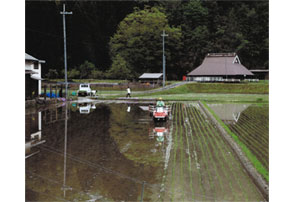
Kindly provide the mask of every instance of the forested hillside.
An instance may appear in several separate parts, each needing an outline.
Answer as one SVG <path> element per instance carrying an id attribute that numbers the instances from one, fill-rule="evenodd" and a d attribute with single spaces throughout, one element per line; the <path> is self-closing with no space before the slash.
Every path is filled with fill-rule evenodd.
<path id="1" fill-rule="evenodd" d="M 269 1 L 201 1 L 194 0 L 190 1 L 70 1 L 66 2 L 66 11 L 72 11 L 73 15 L 66 15 L 67 47 L 69 78 L 110 78 L 133 79 L 145 72 L 162 72 L 162 29 L 169 35 L 165 39 L 167 75 L 169 79 L 179 79 L 201 63 L 206 53 L 211 52 L 236 52 L 244 65 L 250 69 L 268 69 L 269 33 Z M 26 19 L 25 32 L 26 52 L 38 58 L 46 61 L 43 70 L 43 75 L 52 78 L 63 78 L 63 33 L 61 9 L 64 2 L 58 1 L 40 2 L 26 1 L 25 15 Z"/>

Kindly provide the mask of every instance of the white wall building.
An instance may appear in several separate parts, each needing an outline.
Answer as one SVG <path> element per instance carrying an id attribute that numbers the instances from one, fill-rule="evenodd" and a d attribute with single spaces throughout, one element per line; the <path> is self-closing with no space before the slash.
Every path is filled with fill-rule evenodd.
<path id="1" fill-rule="evenodd" d="M 35 80 L 38 80 L 38 95 L 42 94 L 41 93 L 41 64 L 46 62 L 44 60 L 40 60 L 26 53 L 25 54 L 25 74 L 30 74 L 30 77 Z"/>

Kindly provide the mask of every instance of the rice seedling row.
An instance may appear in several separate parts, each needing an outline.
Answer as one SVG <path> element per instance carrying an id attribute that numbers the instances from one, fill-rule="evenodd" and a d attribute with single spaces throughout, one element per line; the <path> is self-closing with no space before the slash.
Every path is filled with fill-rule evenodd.
<path id="1" fill-rule="evenodd" d="M 174 121 L 175 128 L 174 139 L 175 144 L 174 145 L 174 149 L 173 154 L 174 152 L 173 161 L 172 173 L 171 180 L 171 198 L 174 199 L 174 190 L 175 192 L 174 185 L 175 172 L 176 160 L 177 146 L 177 142 L 178 134 L 177 136 L 178 130 L 177 117 L 177 113 L 175 109 L 174 117 L 173 121 Z"/>
<path id="2" fill-rule="evenodd" d="M 205 150 L 202 143 L 200 138 L 200 134 L 197 129 L 198 127 L 192 117 L 190 117 L 189 122 L 190 120 L 190 125 L 193 130 L 192 131 L 194 135 L 195 136 L 192 135 L 192 141 L 196 143 L 195 148 L 196 153 L 195 154 L 196 156 L 200 156 L 201 161 L 199 165 L 200 177 L 201 182 L 203 191 L 203 199 L 205 200 L 206 197 L 216 198 L 215 195 L 215 191 L 213 183 L 212 177 L 209 171 L 209 159 L 206 158 Z"/>
<path id="3" fill-rule="evenodd" d="M 186 110 L 183 111 L 186 113 L 182 113 L 184 122 L 185 135 L 187 148 L 186 150 L 188 155 L 187 154 L 188 162 L 188 170 L 190 178 L 190 187 L 192 194 L 192 200 L 194 200 L 194 194 L 193 183 L 192 178 L 193 178 L 192 174 L 191 157 L 191 152 L 188 136 L 188 118 L 186 112 Z"/>
<path id="4" fill-rule="evenodd" d="M 233 153 L 230 149 L 226 149 L 224 145 L 223 146 L 224 142 L 218 135 L 219 135 L 216 129 L 216 127 L 215 129 L 211 123 L 209 126 L 209 130 L 210 134 L 213 138 L 221 153 L 223 157 L 223 159 L 221 159 L 225 162 L 221 162 L 226 166 L 225 170 L 229 170 L 231 172 L 227 172 L 228 174 L 229 182 L 232 184 L 235 184 L 236 182 L 236 187 L 233 191 L 233 193 L 239 192 L 237 193 L 242 193 L 243 199 L 246 199 L 244 200 L 248 201 L 248 196 L 244 189 L 241 185 L 240 178 L 237 176 L 236 171 L 237 170 L 241 170 L 240 165 L 240 163 L 238 166 L 238 161 L 234 158 Z M 235 185 L 232 185 L 231 188 L 233 189 L 233 186 Z M 236 198 L 237 198 L 236 194 L 235 197 Z M 225 157 L 228 156 L 228 158 Z M 231 181 L 232 179 L 233 183 Z"/>
<path id="5" fill-rule="evenodd" d="M 267 153 L 268 149 L 264 147 L 262 147 L 260 146 L 266 144 L 265 142 L 261 141 L 258 140 L 257 137 L 252 134 L 250 134 L 244 130 L 246 130 L 246 128 L 243 128 L 237 125 L 238 126 L 229 125 L 229 128 L 232 129 L 233 132 L 237 132 L 236 133 L 240 139 L 243 139 L 249 146 L 254 148 L 262 154 L 265 153 Z"/>
<path id="6" fill-rule="evenodd" d="M 235 184 L 235 191 L 234 192 L 238 194 L 237 196 L 237 200 L 247 201 L 248 200 L 255 200 L 255 198 L 261 196 L 259 192 L 257 197 L 257 189 L 255 185 L 251 184 L 251 186 L 249 186 L 248 176 L 245 172 L 244 174 L 243 168 L 238 160 L 233 155 L 231 148 L 226 145 L 222 137 L 214 130 L 216 133 L 215 138 L 212 139 L 219 140 L 221 144 L 221 146 L 222 144 L 227 151 L 227 152 L 231 151 L 231 153 L 225 153 L 230 155 L 232 160 L 234 161 L 236 166 L 232 169 L 233 173 L 232 174 L 237 177 L 238 180 L 232 180 L 232 184 L 233 186 Z M 201 120 L 201 122 L 205 120 L 205 117 L 203 115 L 200 111 L 196 109 L 196 111 L 204 120 Z M 214 128 L 212 124 L 208 122 L 208 125 L 210 125 L 212 129 Z M 229 164 L 228 159 L 227 160 L 224 164 Z M 240 185 L 239 186 L 240 181 L 244 185 Z M 231 169 L 229 169 L 228 173 L 230 173 Z M 239 183 L 238 184 L 237 186 L 235 183 Z M 242 191 L 241 187 L 243 187 Z"/>
<path id="7" fill-rule="evenodd" d="M 267 170 L 269 169 L 269 143 L 268 116 L 268 112 L 267 107 L 250 106 L 244 111 L 242 113 L 237 123 L 233 124 L 227 124 L 231 131 L 235 133 L 238 137 L 248 148 L 251 151 Z"/>
<path id="8" fill-rule="evenodd" d="M 204 145 L 206 145 L 201 139 L 202 134 L 201 131 L 200 126 L 198 122 L 193 115 L 191 111 L 190 112 L 191 116 L 192 126 L 196 135 L 195 137 L 198 141 L 198 147 L 201 148 L 202 153 L 202 157 L 205 168 L 207 172 L 208 179 L 208 183 L 210 186 L 206 191 L 206 195 L 210 194 L 208 193 L 213 193 L 213 197 L 216 198 L 216 191 L 215 187 L 219 187 L 213 184 L 214 182 L 212 173 L 210 171 L 214 169 L 210 167 L 210 165 L 211 161 L 209 157 L 206 153 L 206 149 Z M 203 167 L 201 164 L 201 169 L 203 169 Z"/>
<path id="9" fill-rule="evenodd" d="M 258 127 L 257 124 L 253 123 L 249 120 L 245 120 L 244 117 L 241 117 L 239 121 L 239 126 L 242 127 L 243 127 L 250 133 L 256 134 L 261 140 L 268 144 L 269 140 L 268 131 L 270 129 L 266 128 L 262 128 L 263 126 Z"/>
<path id="10" fill-rule="evenodd" d="M 202 115 L 198 109 L 194 109 L 196 114 L 198 118 L 201 123 L 204 123 L 203 126 L 205 130 L 204 130 L 207 137 L 207 142 L 208 140 L 214 149 L 214 154 L 216 157 L 216 159 L 217 165 L 221 168 L 219 169 L 222 177 L 223 176 L 225 177 L 221 179 L 225 180 L 225 179 L 229 182 L 227 183 L 222 182 L 225 186 L 227 191 L 231 191 L 229 192 L 234 194 L 232 198 L 227 198 L 227 192 L 222 193 L 224 194 L 222 199 L 225 200 L 236 200 L 236 194 L 233 189 L 232 183 L 232 179 L 230 176 L 231 172 L 225 172 L 229 170 L 231 171 L 232 170 L 228 168 L 226 169 L 225 165 L 228 165 L 228 159 L 225 157 L 224 152 L 224 151 L 220 149 L 216 140 L 216 136 L 212 135 L 212 132 L 210 127 L 211 125 L 211 123 L 207 121 L 203 115 Z M 215 141 L 212 140 L 214 139 Z"/>
<path id="11" fill-rule="evenodd" d="M 253 132 L 243 125 L 244 126 L 236 125 L 229 125 L 229 128 L 231 128 L 236 131 L 239 135 L 239 137 L 244 138 L 252 142 L 250 143 L 252 144 L 260 150 L 266 152 L 269 150 L 264 146 L 268 145 L 268 142 L 264 141 L 263 139 L 259 138 L 259 134 L 254 132 Z"/>
<path id="12" fill-rule="evenodd" d="M 268 156 L 268 151 L 267 153 L 266 149 L 261 149 L 260 143 L 255 141 L 251 140 L 251 138 L 250 138 L 245 135 L 241 135 L 242 133 L 238 130 L 237 129 L 230 126 L 229 127 L 235 134 L 239 135 L 239 139 L 248 147 L 261 163 L 268 168 L 268 160 L 267 162 Z M 260 147 L 260 148 L 258 147 L 259 145 Z"/>
<path id="13" fill-rule="evenodd" d="M 172 105 L 172 115 L 173 119 L 172 123 L 174 127 L 172 132 L 174 143 L 171 152 L 170 169 L 166 180 L 162 200 L 169 201 L 214 201 L 219 200 L 236 201 L 263 200 L 260 193 L 245 171 L 230 147 L 224 140 L 216 128 L 197 107 L 193 105 L 177 103 Z"/>
<path id="14" fill-rule="evenodd" d="M 194 174 L 198 175 L 197 176 L 198 182 L 197 187 L 196 185 L 199 195 L 198 193 L 197 199 L 204 201 L 206 200 L 205 196 L 205 192 L 204 183 L 202 183 L 204 180 L 203 176 L 202 176 L 200 167 L 199 158 L 200 155 L 197 154 L 199 154 L 196 141 L 194 140 L 193 133 L 193 129 L 190 122 L 191 122 L 191 120 L 189 116 L 188 108 L 186 108 L 185 112 L 187 119 L 188 130 L 187 130 L 190 135 L 190 139 L 193 147 L 193 156 L 189 156 L 193 158 L 193 164 L 195 164 L 195 167 L 194 165 L 191 167 L 196 168 Z"/>
<path id="15" fill-rule="evenodd" d="M 205 130 L 205 126 L 203 125 L 207 122 L 202 122 L 199 118 L 196 112 L 194 114 L 193 112 L 194 120 L 196 120 L 199 124 L 200 122 L 200 126 L 199 129 L 200 135 L 206 147 L 207 155 L 209 156 L 209 160 L 210 164 L 212 164 L 213 167 L 212 172 L 213 173 L 212 175 L 217 177 L 217 181 L 212 181 L 216 184 L 215 189 L 216 189 L 218 194 L 216 197 L 218 198 L 222 198 L 224 195 L 224 185 L 221 181 L 221 177 L 225 177 L 224 176 L 223 172 L 220 172 L 218 171 L 223 169 L 218 169 L 217 167 L 219 160 L 215 155 L 214 155 L 216 151 L 215 148 L 212 147 L 211 143 L 208 138 L 206 138 L 207 131 Z M 220 187 L 220 191 L 219 189 Z"/>
<path id="16" fill-rule="evenodd" d="M 195 109 L 197 114 L 199 115 L 201 122 L 206 122 L 207 132 L 209 139 L 216 148 L 219 159 L 218 163 L 222 165 L 223 171 L 225 171 L 225 178 L 223 178 L 223 182 L 226 186 L 227 193 L 226 191 L 227 196 L 224 196 L 224 199 L 232 201 L 237 199 L 238 200 L 248 200 L 248 196 L 244 188 L 242 188 L 240 179 L 242 179 L 241 177 L 236 174 L 240 172 L 243 172 L 243 167 L 242 169 L 241 165 L 237 159 L 233 156 L 233 152 L 232 151 L 225 142 L 211 122 L 208 122 L 207 120 L 201 112 L 197 109 Z"/>

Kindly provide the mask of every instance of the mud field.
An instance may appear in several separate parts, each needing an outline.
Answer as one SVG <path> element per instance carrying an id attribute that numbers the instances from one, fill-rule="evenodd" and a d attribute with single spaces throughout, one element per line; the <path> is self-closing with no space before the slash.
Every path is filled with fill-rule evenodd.
<path id="1" fill-rule="evenodd" d="M 88 103 L 78 104 L 74 103 L 66 106 L 26 114 L 26 129 L 25 133 L 26 157 L 26 201 L 33 201 L 139 201 L 194 201 L 264 201 L 263 197 L 243 168 L 231 149 L 224 141 L 217 130 L 209 121 L 200 109 L 197 103 L 175 103 L 171 104 L 172 112 L 169 121 L 165 122 L 154 123 L 149 115 L 148 104 L 110 103 Z"/>

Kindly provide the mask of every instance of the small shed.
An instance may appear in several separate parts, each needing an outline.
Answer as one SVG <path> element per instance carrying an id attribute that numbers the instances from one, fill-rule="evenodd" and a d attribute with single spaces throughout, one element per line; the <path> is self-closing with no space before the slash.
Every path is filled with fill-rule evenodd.
<path id="1" fill-rule="evenodd" d="M 159 84 L 161 84 L 162 83 L 163 75 L 162 73 L 146 73 L 142 74 L 139 78 L 139 81 L 142 83 Z"/>
<path id="2" fill-rule="evenodd" d="M 246 67 L 242 65 L 238 56 L 236 53 L 208 53 L 200 66 L 199 66 L 188 74 L 187 75 L 187 81 L 213 82 L 238 82 L 243 79 L 250 78 L 255 74 L 251 73 Z"/>

